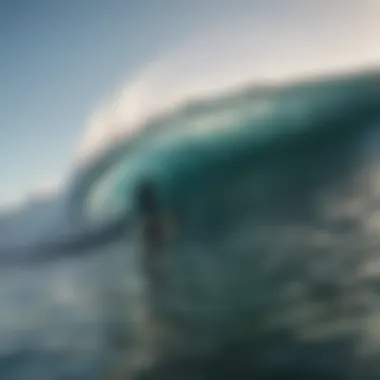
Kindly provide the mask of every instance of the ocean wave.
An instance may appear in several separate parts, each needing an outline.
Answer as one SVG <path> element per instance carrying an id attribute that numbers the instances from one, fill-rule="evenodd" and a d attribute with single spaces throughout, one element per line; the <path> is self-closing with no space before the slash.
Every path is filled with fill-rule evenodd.
<path id="1" fill-rule="evenodd" d="M 67 190 L 65 205 L 75 231 L 64 240 L 28 247 L 17 256 L 10 252 L 6 258 L 22 266 L 3 272 L 0 298 L 6 312 L 0 320 L 0 334 L 3 338 L 0 372 L 8 377 L 23 379 L 30 373 L 40 379 L 68 374 L 68 378 L 91 378 L 110 374 L 113 370 L 133 368 L 134 355 L 157 325 L 151 322 L 165 323 L 165 336 L 141 353 L 158 359 L 158 365 L 152 369 L 154 379 L 156 370 L 166 379 L 174 370 L 179 372 L 175 379 L 194 373 L 194 377 L 251 379 L 252 375 L 275 378 L 292 377 L 303 378 L 350 377 L 352 369 L 363 379 L 371 379 L 368 371 L 379 366 L 370 357 L 378 357 L 377 306 L 372 303 L 371 288 L 377 287 L 377 251 L 378 233 L 375 219 L 369 226 L 367 210 L 378 184 L 363 182 L 351 174 L 354 167 L 373 175 L 371 164 L 378 164 L 378 154 L 371 163 L 367 144 L 374 136 L 366 134 L 379 119 L 380 99 L 380 70 L 315 78 L 299 82 L 249 87 L 189 103 L 151 120 L 132 138 L 125 138 L 77 170 Z M 186 208 L 185 218 L 180 219 L 181 239 L 169 255 L 160 256 L 170 270 L 164 274 L 172 286 L 160 286 L 161 272 L 143 270 L 140 261 L 144 240 L 136 249 L 136 219 L 129 226 L 130 206 L 136 203 L 136 187 L 148 177 L 164 191 L 170 211 Z M 175 318 L 161 321 L 162 314 L 146 313 L 152 299 L 160 300 L 157 294 L 170 302 L 167 312 Z M 178 330 L 182 338 L 174 347 L 165 345 Z M 361 233 L 371 233 L 370 227 L 376 236 L 363 242 Z M 362 139 L 365 156 L 355 160 Z M 170 363 L 159 360 L 165 348 Z M 324 199 L 315 196 L 315 190 L 320 187 Z M 346 206 L 353 199 L 360 209 Z M 360 227 L 350 222 L 350 211 Z M 358 186 L 358 193 L 349 193 L 353 186 Z M 152 282 L 148 295 L 144 285 Z M 367 351 L 361 356 L 357 350 L 362 347 Z M 339 191 L 348 182 L 345 192 Z M 100 186 L 100 197 L 95 196 Z"/>
<path id="2" fill-rule="evenodd" d="M 158 302 L 158 320 L 163 315 L 166 336 L 157 345 L 160 352 L 168 335 L 179 333 L 180 338 L 167 348 L 168 361 L 178 372 L 177 379 L 191 371 L 208 378 L 252 378 L 252 374 L 276 379 L 288 376 L 299 378 L 348 378 L 353 370 L 361 378 L 371 378 L 369 371 L 379 368 L 371 360 L 378 357 L 378 338 L 375 334 L 379 312 L 370 295 L 376 288 L 378 267 L 370 267 L 378 261 L 378 221 L 369 216 L 377 208 L 378 188 L 378 142 L 380 94 L 380 70 L 373 70 L 315 77 L 297 82 L 248 87 L 188 103 L 146 123 L 134 137 L 124 139 L 78 171 L 69 198 L 72 217 L 81 225 L 102 224 L 109 225 L 110 221 L 132 217 L 132 233 L 125 241 L 140 237 L 134 228 L 141 228 L 134 212 L 138 203 L 140 185 L 148 179 L 158 193 L 162 212 L 174 224 L 168 247 L 158 252 L 150 251 L 158 261 L 144 257 L 144 274 L 152 284 L 149 295 Z M 143 248 L 148 241 L 141 239 L 138 247 Z M 183 349 L 185 359 L 176 356 Z M 162 371 L 167 376 L 171 365 Z M 341 357 L 350 358 L 349 366 Z"/>
<path id="3" fill-rule="evenodd" d="M 121 181 L 131 192 L 135 185 L 135 181 L 156 170 L 165 171 L 165 165 L 174 165 L 176 151 L 189 151 L 190 160 L 202 162 L 200 154 L 203 145 L 215 155 L 212 145 L 219 147 L 220 155 L 224 154 L 223 146 L 226 146 L 230 155 L 233 147 L 243 151 L 245 144 L 250 151 L 255 146 L 266 144 L 270 147 L 270 141 L 279 141 L 285 138 L 294 138 L 300 135 L 312 138 L 325 134 L 326 139 L 339 132 L 339 127 L 347 130 L 347 126 L 338 120 L 353 107 L 358 109 L 355 117 L 361 117 L 360 108 L 369 109 L 379 90 L 378 69 L 365 71 L 316 76 L 294 82 L 272 83 L 245 87 L 186 103 L 155 118 L 149 119 L 134 137 L 125 137 L 91 161 L 76 170 L 71 185 L 69 199 L 71 213 L 82 219 L 94 206 L 104 213 L 106 209 L 112 215 L 114 208 L 120 208 L 120 203 L 128 199 L 127 192 L 120 193 L 121 198 L 114 204 L 104 205 L 106 194 Z M 334 117 L 337 121 L 333 129 L 331 126 Z M 91 193 L 94 183 L 97 193 Z M 102 182 L 96 182 L 103 176 Z M 105 174 L 111 168 L 111 173 Z M 317 123 L 309 121 L 314 119 Z"/>

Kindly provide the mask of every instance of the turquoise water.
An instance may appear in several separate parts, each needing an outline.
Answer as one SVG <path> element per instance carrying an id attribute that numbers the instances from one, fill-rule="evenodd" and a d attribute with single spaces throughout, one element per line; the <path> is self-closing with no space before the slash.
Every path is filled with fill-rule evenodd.
<path id="1" fill-rule="evenodd" d="M 76 172 L 61 199 L 56 201 L 63 219 L 49 217 L 49 226 L 67 232 L 54 236 L 53 229 L 38 229 L 39 243 L 22 249 L 16 244 L 0 252 L 3 265 L 0 290 L 0 380 L 107 379 L 130 368 L 135 355 L 149 352 L 158 362 L 145 378 L 154 380 L 205 379 L 377 379 L 379 373 L 376 359 L 380 357 L 375 334 L 377 307 L 377 274 L 370 271 L 377 259 L 377 235 L 367 211 L 377 211 L 376 192 L 377 149 L 380 114 L 380 74 L 373 71 L 360 74 L 319 78 L 299 83 L 264 87 L 252 87 L 187 104 L 173 112 L 151 120 L 134 138 L 123 141 Z M 143 226 L 152 219 L 139 205 L 139 186 L 147 180 L 156 196 L 156 209 L 162 239 L 153 248 Z M 29 215 L 30 225 L 39 220 Z M 156 336 L 159 326 L 165 333 Z"/>
<path id="2" fill-rule="evenodd" d="M 214 166 L 213 170 L 225 172 L 228 164 L 233 171 L 236 165 L 252 165 L 257 156 L 264 155 L 271 156 L 280 151 L 277 147 L 290 141 L 296 148 L 305 151 L 315 144 L 327 144 L 361 129 L 363 124 L 371 121 L 377 114 L 377 106 L 379 87 L 379 79 L 375 70 L 363 74 L 335 76 L 280 86 L 258 86 L 220 95 L 201 101 L 185 104 L 174 112 L 150 121 L 135 138 L 120 143 L 100 157 L 79 173 L 74 181 L 70 201 L 75 204 L 73 214 L 79 210 L 78 204 L 86 208 L 86 216 L 95 219 L 110 216 L 132 206 L 122 203 L 127 201 L 126 191 L 132 191 L 141 177 L 172 177 L 161 180 L 184 188 L 191 179 L 190 172 L 211 174 L 209 170 L 198 170 L 206 165 Z M 248 156 L 239 162 L 239 157 Z M 91 202 L 94 204 L 93 216 Z"/>

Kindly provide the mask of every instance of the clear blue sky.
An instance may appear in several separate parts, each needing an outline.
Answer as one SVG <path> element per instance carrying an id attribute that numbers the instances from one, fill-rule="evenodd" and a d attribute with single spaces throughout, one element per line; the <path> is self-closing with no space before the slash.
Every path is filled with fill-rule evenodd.
<path id="1" fill-rule="evenodd" d="M 41 183 L 58 179 L 67 171 L 73 154 L 82 136 L 85 122 L 96 106 L 145 64 L 164 52 L 174 49 L 189 35 L 211 23 L 251 12 L 253 28 L 263 13 L 273 13 L 274 28 L 281 23 L 284 4 L 296 12 L 286 14 L 302 21 L 297 11 L 300 1 L 238 0 L 233 1 L 223 0 L 0 0 L 0 203 L 33 189 Z M 348 4 L 357 0 L 336 0 L 334 4 Z M 319 3 L 330 4 L 324 0 Z"/>
<path id="2" fill-rule="evenodd" d="M 129 0 L 0 0 L 0 171 L 1 175 L 0 198 L 6 198 L 38 186 L 39 182 L 59 178 L 67 168 L 73 152 L 83 132 L 84 123 L 94 107 L 146 62 L 155 57 L 160 51 L 171 48 L 196 25 L 201 25 L 209 16 L 215 2 L 198 0 Z"/>

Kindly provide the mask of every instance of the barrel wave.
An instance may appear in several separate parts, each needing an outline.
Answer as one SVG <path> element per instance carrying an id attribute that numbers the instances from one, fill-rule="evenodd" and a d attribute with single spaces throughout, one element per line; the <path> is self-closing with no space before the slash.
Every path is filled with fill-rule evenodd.
<path id="1" fill-rule="evenodd" d="M 294 83 L 251 86 L 191 102 L 150 120 L 132 137 L 123 139 L 75 171 L 59 202 L 68 230 L 53 237 L 49 234 L 31 247 L 10 246 L 0 257 L 7 272 L 1 277 L 0 298 L 0 379 L 127 379 L 131 380 L 226 379 L 353 379 L 374 380 L 380 378 L 380 351 L 378 291 L 379 204 L 380 124 L 380 71 L 369 70 L 307 79 Z"/>

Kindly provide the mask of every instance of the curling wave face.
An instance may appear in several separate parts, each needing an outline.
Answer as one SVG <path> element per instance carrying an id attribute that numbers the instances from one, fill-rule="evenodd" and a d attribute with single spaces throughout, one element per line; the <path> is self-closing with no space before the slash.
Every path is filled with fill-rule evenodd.
<path id="1" fill-rule="evenodd" d="M 322 78 L 291 85 L 251 88 L 192 103 L 150 122 L 134 138 L 122 143 L 85 168 L 73 185 L 70 202 L 73 217 L 81 224 L 105 225 L 127 214 L 138 225 L 140 210 L 136 210 L 140 184 L 148 180 L 158 199 L 158 222 L 164 232 L 164 243 L 153 248 L 140 237 L 135 253 L 142 257 L 141 274 L 147 281 L 146 296 L 152 325 L 161 333 L 153 333 L 152 344 L 162 368 L 152 370 L 152 378 L 178 378 L 184 375 L 210 379 L 262 376 L 269 378 L 297 377 L 346 379 L 355 376 L 372 379 L 379 373 L 375 363 L 379 353 L 372 329 L 378 311 L 370 300 L 374 294 L 376 280 L 366 272 L 376 260 L 378 240 L 372 214 L 376 214 L 379 129 L 380 75 L 375 71 L 368 73 Z"/>
<path id="2" fill-rule="evenodd" d="M 59 241 L 45 241 L 23 253 L 20 248 L 8 252 L 4 267 L 7 271 L 0 280 L 0 302 L 4 311 L 0 319 L 0 379 L 115 379 L 119 378 L 156 380 L 256 378 L 377 379 L 379 374 L 380 338 L 376 335 L 379 312 L 375 299 L 378 279 L 378 180 L 380 133 L 380 75 L 377 70 L 349 75 L 325 77 L 293 84 L 250 88 L 194 102 L 151 121 L 132 138 L 125 140 L 77 170 L 62 200 L 66 214 L 75 230 Z"/>

